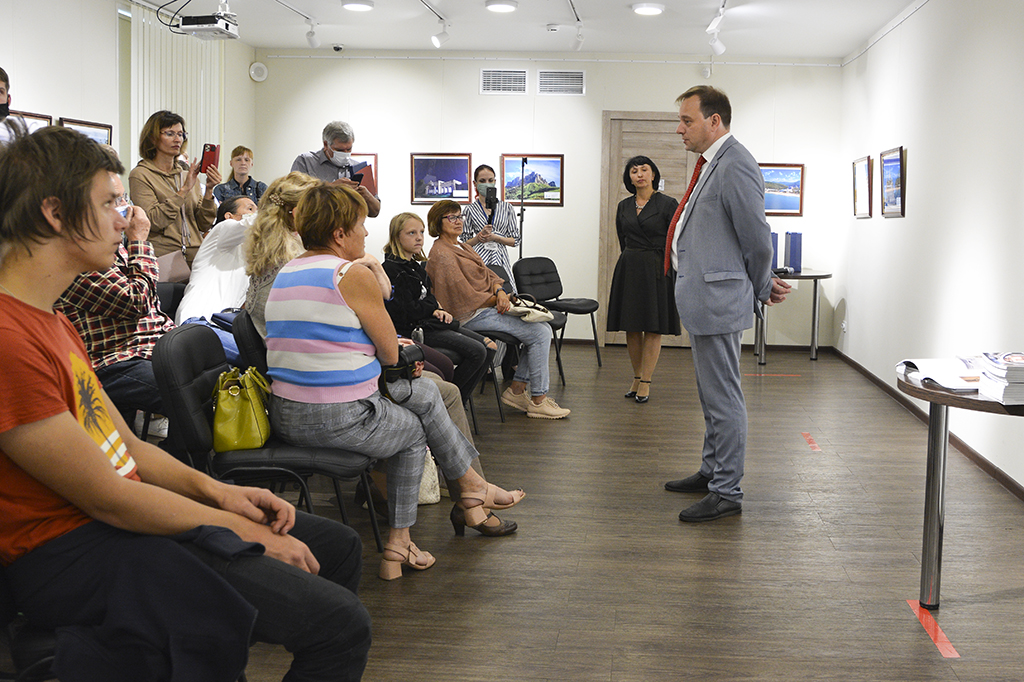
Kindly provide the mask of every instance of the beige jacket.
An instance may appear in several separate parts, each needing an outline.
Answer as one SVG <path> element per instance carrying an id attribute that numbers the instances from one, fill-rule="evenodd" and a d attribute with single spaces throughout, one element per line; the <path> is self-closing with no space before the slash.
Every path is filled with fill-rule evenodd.
<path id="1" fill-rule="evenodd" d="M 204 199 L 198 182 L 184 199 L 176 193 L 184 181 L 187 168 L 182 162 L 177 162 L 175 171 L 169 173 L 157 168 L 153 162 L 144 159 L 129 173 L 129 189 L 132 202 L 144 209 L 151 222 L 150 241 L 158 258 L 182 247 L 182 221 L 187 225 L 185 254 L 187 262 L 191 264 L 206 232 L 210 230 L 216 217 L 217 207 L 213 199 Z"/>

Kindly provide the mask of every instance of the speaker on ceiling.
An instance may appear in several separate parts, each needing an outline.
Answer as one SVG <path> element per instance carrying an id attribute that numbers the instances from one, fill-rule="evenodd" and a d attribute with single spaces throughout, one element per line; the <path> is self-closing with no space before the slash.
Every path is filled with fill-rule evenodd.
<path id="1" fill-rule="evenodd" d="M 249 74 L 251 79 L 256 82 L 262 82 L 266 80 L 269 72 L 266 65 L 258 61 L 252 63 L 249 68 Z"/>

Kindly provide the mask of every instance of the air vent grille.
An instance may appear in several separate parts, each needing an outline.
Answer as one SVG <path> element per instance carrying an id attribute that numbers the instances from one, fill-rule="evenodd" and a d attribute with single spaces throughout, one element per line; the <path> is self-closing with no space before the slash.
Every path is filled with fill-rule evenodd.
<path id="1" fill-rule="evenodd" d="M 539 70 L 538 75 L 538 94 L 559 95 L 585 95 L 585 71 L 559 71 Z"/>
<path id="2" fill-rule="evenodd" d="M 482 69 L 481 74 L 480 90 L 481 94 L 527 94 L 527 70 L 514 70 Z"/>

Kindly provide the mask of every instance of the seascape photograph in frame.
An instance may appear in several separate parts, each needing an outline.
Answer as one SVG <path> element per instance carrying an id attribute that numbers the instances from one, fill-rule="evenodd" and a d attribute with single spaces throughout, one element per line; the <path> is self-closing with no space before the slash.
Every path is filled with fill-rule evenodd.
<path id="1" fill-rule="evenodd" d="M 883 217 L 905 217 L 905 161 L 904 148 L 902 146 L 881 152 L 880 157 L 881 193 L 881 212 Z"/>
<path id="2" fill-rule="evenodd" d="M 520 187 L 524 195 L 522 203 L 527 206 L 563 206 L 564 154 L 501 154 L 501 200 L 514 204 L 520 204 Z"/>
<path id="3" fill-rule="evenodd" d="M 804 168 L 804 164 L 760 163 L 760 167 L 765 185 L 765 215 L 770 216 L 802 216 Z"/>
<path id="4" fill-rule="evenodd" d="M 411 204 L 431 204 L 442 199 L 450 199 L 463 204 L 470 203 L 471 169 L 471 154 L 443 153 L 422 154 L 412 153 L 411 158 Z"/>
<path id="5" fill-rule="evenodd" d="M 353 173 L 362 173 L 364 177 L 361 183 L 366 186 L 370 193 L 376 195 L 379 180 L 378 157 L 377 153 L 352 153 L 351 157 Z"/>
<path id="6" fill-rule="evenodd" d="M 61 117 L 58 122 L 58 125 L 71 129 L 83 134 L 101 144 L 111 144 L 112 138 L 112 125 L 67 118 Z"/>
<path id="7" fill-rule="evenodd" d="M 869 156 L 855 160 L 852 165 L 853 169 L 853 206 L 855 218 L 872 218 L 873 158 Z"/>
<path id="8" fill-rule="evenodd" d="M 24 121 L 29 132 L 33 132 L 42 128 L 52 125 L 52 117 L 48 115 L 21 111 L 9 110 L 9 118 L 20 118 Z"/>

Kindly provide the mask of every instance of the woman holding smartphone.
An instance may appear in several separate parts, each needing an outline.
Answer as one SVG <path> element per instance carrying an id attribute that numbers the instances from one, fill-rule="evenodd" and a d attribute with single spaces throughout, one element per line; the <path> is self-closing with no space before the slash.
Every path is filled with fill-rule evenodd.
<path id="1" fill-rule="evenodd" d="M 517 290 L 512 275 L 512 268 L 506 248 L 518 246 L 520 239 L 519 230 L 514 210 L 508 202 L 494 200 L 493 207 L 487 204 L 487 189 L 496 189 L 496 173 L 489 165 L 479 165 L 474 172 L 474 182 L 476 189 L 476 200 L 463 210 L 463 220 L 462 241 L 474 248 L 486 265 L 500 265 L 505 271 L 515 294 Z"/>
<path id="2" fill-rule="evenodd" d="M 183 117 L 164 109 L 150 116 L 140 134 L 139 150 L 141 159 L 129 175 L 129 187 L 132 202 L 143 209 L 150 218 L 151 224 L 150 240 L 158 257 L 181 249 L 187 263 L 191 265 L 205 233 L 211 229 L 217 212 L 212 190 L 223 179 L 215 165 L 207 167 L 205 193 L 201 193 L 198 181 L 202 161 L 197 159 L 190 164 L 178 158 L 186 152 L 188 140 Z"/>

